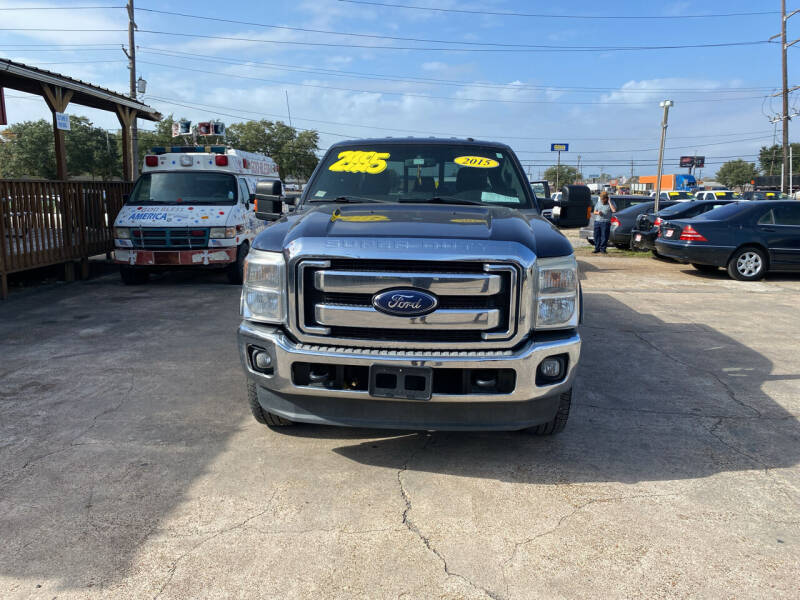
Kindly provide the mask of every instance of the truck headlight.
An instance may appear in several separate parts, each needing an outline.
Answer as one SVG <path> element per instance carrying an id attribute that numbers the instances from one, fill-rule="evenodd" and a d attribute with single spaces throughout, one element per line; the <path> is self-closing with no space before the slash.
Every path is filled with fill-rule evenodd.
<path id="1" fill-rule="evenodd" d="M 282 253 L 251 250 L 245 259 L 243 284 L 240 307 L 241 316 L 246 319 L 254 321 L 277 324 L 285 322 L 287 313 L 286 286 L 286 265 Z"/>
<path id="2" fill-rule="evenodd" d="M 212 227 L 209 231 L 209 239 L 221 239 L 232 238 L 236 237 L 236 227 Z"/>
<path id="3" fill-rule="evenodd" d="M 130 239 L 130 228 L 126 227 L 114 227 L 114 239 Z"/>
<path id="4" fill-rule="evenodd" d="M 574 255 L 561 257 L 537 259 L 536 273 L 535 329 L 561 329 L 572 328 L 578 326 L 579 314 L 578 275 L 577 262 Z"/>

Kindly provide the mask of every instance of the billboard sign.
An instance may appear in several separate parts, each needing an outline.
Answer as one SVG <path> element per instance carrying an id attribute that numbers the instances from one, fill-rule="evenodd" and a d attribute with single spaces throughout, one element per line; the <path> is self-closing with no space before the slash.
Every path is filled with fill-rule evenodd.
<path id="1" fill-rule="evenodd" d="M 705 156 L 680 156 L 680 168 L 693 168 L 691 167 L 703 168 L 704 166 Z"/>
<path id="2" fill-rule="evenodd" d="M 703 156 L 695 156 L 694 159 L 694 166 L 697 168 L 703 168 L 704 166 L 705 161 L 705 157 Z"/>
<path id="3" fill-rule="evenodd" d="M 551 150 L 552 152 L 559 151 L 565 151 L 563 152 L 569 151 L 569 144 L 565 143 L 551 143 Z"/>

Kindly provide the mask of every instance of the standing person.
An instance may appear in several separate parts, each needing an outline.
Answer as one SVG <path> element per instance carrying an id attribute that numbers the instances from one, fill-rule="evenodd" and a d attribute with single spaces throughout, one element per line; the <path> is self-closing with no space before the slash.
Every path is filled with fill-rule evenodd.
<path id="1" fill-rule="evenodd" d="M 609 197 L 607 192 L 603 191 L 600 196 L 599 200 L 594 207 L 594 235 L 595 249 L 592 253 L 607 253 L 606 249 L 608 242 L 610 231 L 610 222 L 611 214 L 617 212 L 616 207 Z"/>

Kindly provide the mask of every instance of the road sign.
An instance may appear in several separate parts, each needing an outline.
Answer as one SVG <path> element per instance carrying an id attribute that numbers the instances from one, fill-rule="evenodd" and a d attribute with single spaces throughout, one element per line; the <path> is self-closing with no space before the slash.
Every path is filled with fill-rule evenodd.
<path id="1" fill-rule="evenodd" d="M 70 123 L 69 114 L 56 112 L 55 114 L 56 118 L 56 125 L 57 129 L 61 130 L 70 131 Z"/>
<path id="2" fill-rule="evenodd" d="M 563 152 L 569 151 L 569 144 L 565 143 L 551 143 L 551 151 L 555 152 L 558 151 L 558 152 L 565 151 Z"/>

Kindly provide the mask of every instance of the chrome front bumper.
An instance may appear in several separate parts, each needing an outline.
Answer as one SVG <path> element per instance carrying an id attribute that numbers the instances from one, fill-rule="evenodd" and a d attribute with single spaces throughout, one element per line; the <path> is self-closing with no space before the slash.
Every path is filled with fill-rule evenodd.
<path id="1" fill-rule="evenodd" d="M 567 391 L 572 385 L 580 355 L 581 339 L 576 331 L 559 334 L 541 335 L 536 341 L 530 340 L 516 350 L 460 351 L 384 350 L 315 345 L 292 342 L 280 328 L 243 321 L 239 328 L 238 343 L 243 366 L 249 379 L 260 387 L 280 395 L 325 397 L 332 403 L 337 399 L 362 400 L 374 403 L 391 402 L 387 399 L 370 396 L 367 391 L 326 389 L 319 387 L 295 385 L 292 380 L 292 363 L 297 362 L 309 362 L 367 366 L 379 364 L 401 367 L 483 368 L 514 369 L 516 373 L 516 384 L 513 392 L 505 394 L 473 394 L 455 395 L 435 394 L 423 404 L 451 403 L 455 405 L 470 403 L 513 403 L 553 397 Z M 547 357 L 565 353 L 569 357 L 566 377 L 558 383 L 547 385 L 536 385 L 536 373 L 540 362 Z M 248 354 L 250 344 L 264 349 L 271 355 L 273 372 L 269 375 L 253 370 Z M 417 404 L 421 401 L 408 400 L 399 402 Z"/>

